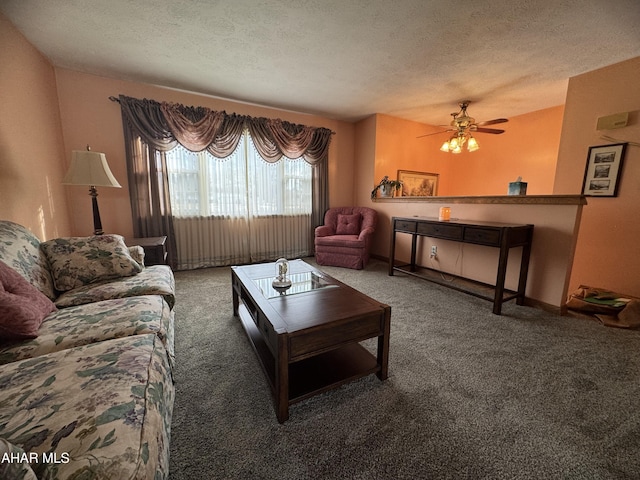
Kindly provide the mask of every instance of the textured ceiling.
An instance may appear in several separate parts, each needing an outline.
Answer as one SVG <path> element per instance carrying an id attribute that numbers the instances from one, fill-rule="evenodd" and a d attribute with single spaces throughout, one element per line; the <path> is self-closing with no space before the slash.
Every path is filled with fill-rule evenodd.
<path id="1" fill-rule="evenodd" d="M 135 0 L 0 0 L 0 11 L 56 66 L 118 79 L 139 81 L 237 100 L 352 121 L 378 112 L 431 124 L 447 123 L 459 100 L 473 100 L 469 113 L 479 120 L 517 115 L 565 103 L 566 87 L 570 77 L 640 55 L 640 0 L 455 0 Z"/>

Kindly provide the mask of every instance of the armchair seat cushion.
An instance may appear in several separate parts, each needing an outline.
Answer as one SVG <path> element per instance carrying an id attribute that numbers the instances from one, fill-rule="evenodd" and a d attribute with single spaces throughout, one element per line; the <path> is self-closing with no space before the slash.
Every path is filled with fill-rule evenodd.
<path id="1" fill-rule="evenodd" d="M 359 235 L 333 235 L 331 236 L 321 237 L 317 238 L 316 245 L 319 246 L 343 247 L 356 248 L 365 248 L 365 243 L 364 239 L 359 239 Z"/>

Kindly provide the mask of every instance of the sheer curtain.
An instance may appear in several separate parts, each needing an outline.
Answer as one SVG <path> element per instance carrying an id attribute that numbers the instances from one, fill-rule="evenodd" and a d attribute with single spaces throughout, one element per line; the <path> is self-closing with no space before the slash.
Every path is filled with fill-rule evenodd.
<path id="1" fill-rule="evenodd" d="M 306 256 L 311 253 L 313 227 L 311 223 L 312 203 L 312 167 L 300 159 L 293 160 L 284 158 L 277 162 L 267 163 L 259 154 L 247 134 L 242 138 L 236 151 L 224 159 L 216 158 L 208 152 L 191 152 L 179 146 L 166 153 L 169 187 L 177 247 L 177 269 L 185 269 L 262 261 L 284 256 L 290 258 Z"/>
<path id="2" fill-rule="evenodd" d="M 122 110 L 134 227 L 134 234 L 139 235 L 143 228 L 135 229 L 147 217 L 151 217 L 159 226 L 152 235 L 167 235 L 175 253 L 172 263 L 175 267 L 186 268 L 258 261 L 284 256 L 293 257 L 313 253 L 312 231 L 319 224 L 328 205 L 328 150 L 332 132 L 327 129 L 294 124 L 277 119 L 256 118 L 212 111 L 203 107 L 193 107 L 131 98 L 121 95 L 117 100 Z M 203 197 L 205 182 L 216 195 Z M 283 182 L 276 188 L 273 178 L 276 172 Z M 217 159 L 208 162 L 203 160 L 204 151 Z M 241 166 L 236 157 L 243 153 L 246 165 Z M 242 193 L 246 196 L 245 207 L 237 199 Z M 205 208 L 196 215 L 195 204 Z M 177 197 L 169 202 L 169 192 Z M 180 158 L 176 159 L 176 151 L 180 151 Z M 266 175 L 266 180 L 257 181 Z"/>
<path id="3" fill-rule="evenodd" d="M 239 148 L 226 159 L 217 159 L 207 152 L 191 152 L 180 145 L 167 153 L 167 167 L 177 250 L 176 269 L 188 269 L 242 263 L 250 261 L 248 212 L 247 201 L 246 162 L 242 161 Z"/>
<path id="4" fill-rule="evenodd" d="M 312 167 L 301 158 L 293 159 L 283 157 L 277 162 L 268 163 L 262 158 L 250 136 L 247 144 L 248 182 L 248 214 L 250 229 L 250 240 L 249 249 L 252 262 L 274 259 L 280 257 L 293 258 L 311 255 L 313 247 L 312 203 Z"/>

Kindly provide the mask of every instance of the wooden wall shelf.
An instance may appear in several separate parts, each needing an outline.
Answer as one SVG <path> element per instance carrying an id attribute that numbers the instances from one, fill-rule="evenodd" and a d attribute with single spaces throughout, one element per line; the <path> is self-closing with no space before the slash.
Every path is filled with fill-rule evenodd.
<path id="1" fill-rule="evenodd" d="M 371 201 L 386 203 L 405 203 L 409 202 L 422 203 L 468 204 L 517 204 L 528 205 L 532 204 L 541 205 L 583 205 L 587 204 L 586 196 L 578 195 L 505 195 L 503 196 L 445 196 L 423 197 L 403 197 L 381 198 L 375 198 Z"/>

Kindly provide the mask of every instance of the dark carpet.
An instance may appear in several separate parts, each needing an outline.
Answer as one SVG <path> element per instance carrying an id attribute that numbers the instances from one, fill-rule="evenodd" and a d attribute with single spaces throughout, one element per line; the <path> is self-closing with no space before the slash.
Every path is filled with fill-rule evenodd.
<path id="1" fill-rule="evenodd" d="M 171 480 L 218 479 L 544 479 L 640 479 L 640 332 L 608 328 L 590 319 L 558 316 L 510 302 L 504 305 L 502 317 L 491 314 L 492 303 L 402 274 L 388 277 L 385 263 L 374 261 L 363 271 L 322 266 L 324 271 L 392 308 L 390 346 L 389 379 L 382 383 L 373 375 L 290 407 L 290 420 L 280 426 L 276 419 L 268 385 L 240 322 L 232 314 L 230 268 L 176 272 L 176 392 L 171 443 Z"/>

